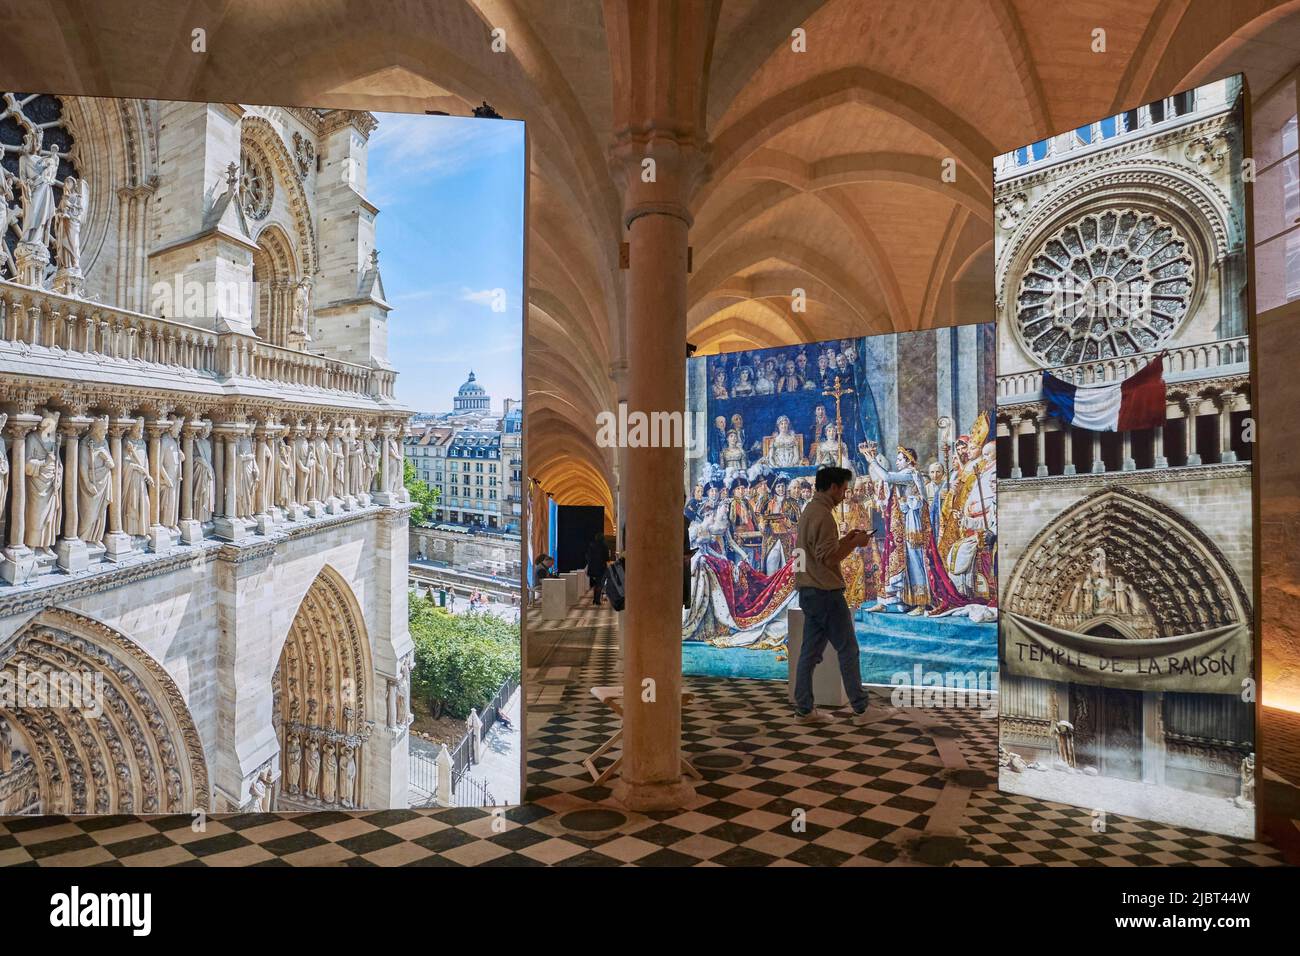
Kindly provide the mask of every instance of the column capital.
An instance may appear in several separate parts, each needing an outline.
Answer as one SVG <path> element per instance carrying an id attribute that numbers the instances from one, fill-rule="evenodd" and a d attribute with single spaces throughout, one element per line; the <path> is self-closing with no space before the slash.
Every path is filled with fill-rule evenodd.
<path id="1" fill-rule="evenodd" d="M 95 420 L 89 416 L 78 415 L 61 418 L 58 427 L 59 434 L 70 437 L 79 437 L 89 426 Z"/>
<path id="2" fill-rule="evenodd" d="M 620 182 L 623 199 L 624 227 L 644 215 L 667 215 L 680 220 L 689 227 L 694 223 L 689 204 L 698 186 L 707 178 L 709 146 L 703 138 L 692 133 L 683 134 L 659 128 L 629 129 L 617 133 L 607 159 L 612 171 Z"/>

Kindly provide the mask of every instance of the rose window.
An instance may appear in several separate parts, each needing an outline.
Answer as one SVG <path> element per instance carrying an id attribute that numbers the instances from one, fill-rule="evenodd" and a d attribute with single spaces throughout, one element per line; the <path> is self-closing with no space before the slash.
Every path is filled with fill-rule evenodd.
<path id="1" fill-rule="evenodd" d="M 1187 239 L 1171 224 L 1153 213 L 1130 210 L 1110 210 L 1084 215 L 1048 238 L 1033 256 L 1021 280 L 1016 305 L 1022 338 L 1034 355 L 1050 365 L 1063 365 L 1116 357 L 1157 349 L 1170 338 L 1189 312 L 1194 278 L 1194 264 Z"/>
<path id="2" fill-rule="evenodd" d="M 273 195 L 274 182 L 272 176 L 264 163 L 257 157 L 245 152 L 241 158 L 240 181 L 240 196 L 245 215 L 256 220 L 264 218 L 270 211 Z"/>

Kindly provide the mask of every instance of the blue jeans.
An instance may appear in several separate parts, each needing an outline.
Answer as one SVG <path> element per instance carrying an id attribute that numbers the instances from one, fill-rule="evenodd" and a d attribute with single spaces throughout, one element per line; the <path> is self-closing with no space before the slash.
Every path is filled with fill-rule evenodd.
<path id="1" fill-rule="evenodd" d="M 830 644 L 835 650 L 844 687 L 855 712 L 862 713 L 867 707 L 867 694 L 862 685 L 859 658 L 859 649 L 852 618 L 842 590 L 832 590 L 804 587 L 799 589 L 800 605 L 804 615 L 803 639 L 796 671 L 794 699 L 797 712 L 803 714 L 811 711 L 815 704 L 812 688 L 812 678 L 815 668 L 821 663 L 826 645 Z"/>

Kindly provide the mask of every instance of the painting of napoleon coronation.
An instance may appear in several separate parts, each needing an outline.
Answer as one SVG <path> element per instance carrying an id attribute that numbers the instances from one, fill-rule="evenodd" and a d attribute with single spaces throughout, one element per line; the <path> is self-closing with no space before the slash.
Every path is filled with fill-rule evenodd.
<path id="1" fill-rule="evenodd" d="M 686 522 L 692 548 L 692 600 L 682 626 L 687 673 L 785 678 L 786 610 L 797 605 L 793 553 L 800 513 L 813 495 L 816 469 L 830 464 L 850 469 L 855 477 L 839 515 L 841 529 L 870 528 L 876 532 L 869 545 L 852 552 L 841 565 L 862 648 L 864 679 L 884 683 L 917 664 L 996 669 L 996 491 L 995 438 L 989 433 L 993 398 L 993 326 L 975 326 L 847 339 L 693 358 L 688 361 L 688 411 L 706 417 L 708 440 L 687 464 Z"/>

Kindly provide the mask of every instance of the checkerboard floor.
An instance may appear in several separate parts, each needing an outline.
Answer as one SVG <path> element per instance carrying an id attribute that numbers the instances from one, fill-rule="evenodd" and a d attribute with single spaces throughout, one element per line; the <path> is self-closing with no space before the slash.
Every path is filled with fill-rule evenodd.
<path id="1" fill-rule="evenodd" d="M 632 813 L 614 803 L 609 787 L 594 785 L 580 762 L 618 729 L 618 718 L 591 696 L 590 687 L 620 681 L 616 617 L 609 609 L 583 607 L 560 623 L 531 619 L 525 685 L 530 770 L 524 805 L 497 810 L 457 809 L 214 816 L 196 833 L 189 817 L 8 818 L 0 821 L 0 865 L 203 866 L 341 865 L 346 866 L 852 866 L 911 865 L 1014 866 L 1280 865 L 1282 856 L 1270 846 L 1114 816 L 1099 834 L 1087 810 L 1000 793 L 996 789 L 996 720 L 973 711 L 894 710 L 874 694 L 874 722 L 808 727 L 794 723 L 782 683 L 689 677 L 685 686 L 695 697 L 683 714 L 683 749 L 703 776 L 691 806 L 672 812 Z"/>

